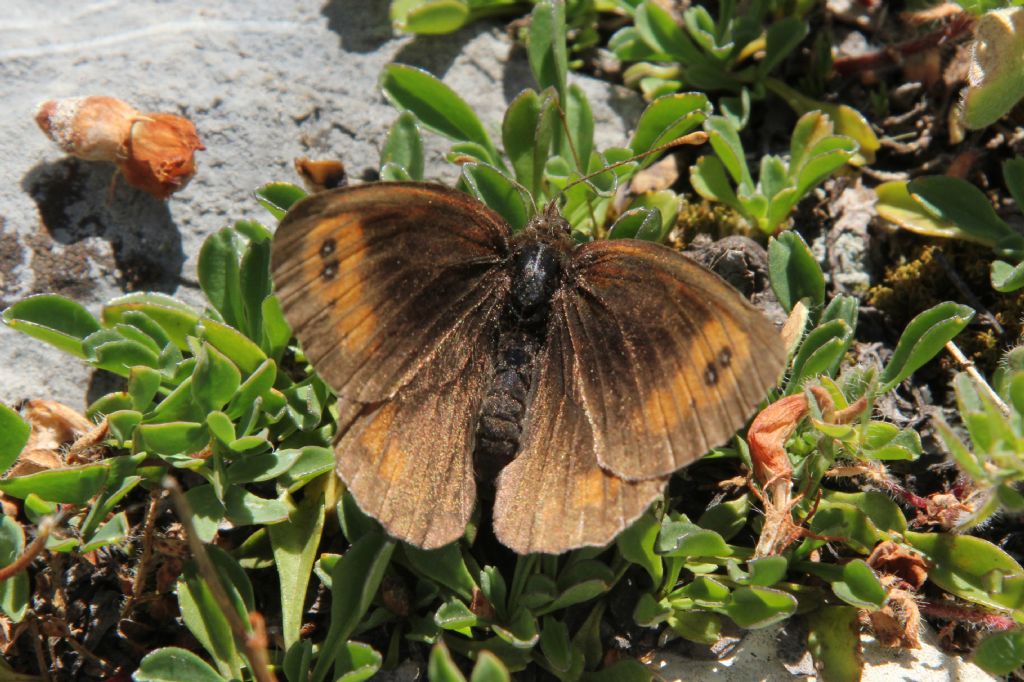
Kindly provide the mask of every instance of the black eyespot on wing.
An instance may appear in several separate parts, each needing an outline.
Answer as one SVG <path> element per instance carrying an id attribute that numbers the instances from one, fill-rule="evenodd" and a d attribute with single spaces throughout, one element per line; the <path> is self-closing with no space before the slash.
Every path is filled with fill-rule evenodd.
<path id="1" fill-rule="evenodd" d="M 574 355 L 578 359 L 582 404 L 593 427 L 596 456 L 605 469 L 632 481 L 668 475 L 730 438 L 779 379 L 785 359 L 780 336 L 765 317 L 716 275 L 664 246 L 636 240 L 601 240 L 579 247 L 573 254 L 565 287 L 565 312 Z"/>

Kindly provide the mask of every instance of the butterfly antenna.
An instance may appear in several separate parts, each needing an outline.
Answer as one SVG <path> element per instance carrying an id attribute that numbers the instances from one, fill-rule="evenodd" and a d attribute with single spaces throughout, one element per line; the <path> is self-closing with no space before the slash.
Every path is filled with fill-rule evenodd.
<path id="1" fill-rule="evenodd" d="M 623 160 L 608 165 L 599 170 L 573 181 L 560 190 L 553 200 L 557 200 L 563 194 L 572 187 L 590 180 L 609 171 L 636 161 L 651 155 L 660 153 L 673 148 L 686 145 L 702 145 L 708 140 L 708 134 L 702 131 L 697 131 L 676 138 L 668 142 L 645 151 Z"/>

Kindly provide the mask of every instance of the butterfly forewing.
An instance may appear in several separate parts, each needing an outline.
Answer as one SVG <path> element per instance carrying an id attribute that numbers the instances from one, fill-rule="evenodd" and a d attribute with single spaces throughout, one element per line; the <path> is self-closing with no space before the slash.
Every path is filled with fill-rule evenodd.
<path id="1" fill-rule="evenodd" d="M 494 527 L 498 540 L 518 553 L 560 553 L 583 546 L 603 546 L 639 516 L 661 492 L 667 479 L 662 478 L 635 482 L 627 481 L 602 469 L 597 460 L 592 429 L 579 398 L 577 360 L 574 356 L 565 319 L 556 313 L 552 318 L 545 348 L 539 360 L 539 370 L 518 455 L 499 475 L 494 506 Z M 555 294 L 554 311 L 558 310 L 560 294 Z"/>
<path id="2" fill-rule="evenodd" d="M 563 303 L 573 354 L 577 359 L 582 405 L 594 430 L 596 457 L 607 470 L 631 480 L 668 475 L 731 437 L 778 379 L 785 361 L 781 340 L 769 321 L 719 277 L 665 247 L 633 239 L 587 243 L 573 252 Z"/>
<path id="3" fill-rule="evenodd" d="M 501 218 L 467 195 L 439 186 L 410 183 L 389 183 L 356 186 L 317 194 L 294 206 L 278 228 L 272 251 L 272 276 L 286 316 L 307 357 L 324 380 L 342 397 L 366 403 L 388 399 L 434 357 L 437 348 L 501 283 L 504 273 L 496 268 L 506 260 L 509 229 Z"/>

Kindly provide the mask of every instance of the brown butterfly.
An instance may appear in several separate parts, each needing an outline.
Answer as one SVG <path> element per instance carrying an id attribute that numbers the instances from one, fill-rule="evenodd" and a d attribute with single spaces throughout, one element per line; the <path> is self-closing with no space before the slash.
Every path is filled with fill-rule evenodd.
<path id="1" fill-rule="evenodd" d="M 331 190 L 302 200 L 281 222 L 273 243 L 272 274 L 286 317 L 314 368 L 338 396 L 340 419 L 336 440 L 337 470 L 361 508 L 397 538 L 423 548 L 436 548 L 460 538 L 477 501 L 477 486 L 494 486 L 493 527 L 499 541 L 519 553 L 559 553 L 581 546 L 603 546 L 640 515 L 662 491 L 669 475 L 730 438 L 778 379 L 785 359 L 781 341 L 772 324 L 723 280 L 667 247 L 639 240 L 603 240 L 577 245 L 553 205 L 518 233 L 482 203 L 458 191 L 423 183 L 380 183 Z"/>

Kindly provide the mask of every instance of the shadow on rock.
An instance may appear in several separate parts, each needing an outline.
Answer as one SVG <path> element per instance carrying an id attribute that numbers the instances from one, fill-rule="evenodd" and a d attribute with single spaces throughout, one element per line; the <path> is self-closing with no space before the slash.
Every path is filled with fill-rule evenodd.
<path id="1" fill-rule="evenodd" d="M 49 240 L 65 246 L 69 257 L 81 251 L 89 251 L 99 268 L 110 267 L 103 255 L 83 242 L 95 236 L 109 243 L 119 284 L 124 291 L 145 290 L 172 292 L 179 286 L 184 257 L 180 234 L 172 218 L 166 202 L 154 198 L 129 186 L 119 178 L 111 191 L 115 168 L 110 164 L 85 162 L 69 157 L 56 162 L 38 164 L 24 176 L 21 187 L 37 204 L 43 229 L 31 245 L 36 257 L 33 261 L 37 281 L 51 279 L 55 273 L 40 272 L 38 268 L 59 269 L 63 264 L 57 254 L 42 255 L 53 247 Z M 85 282 L 86 287 L 94 286 L 94 282 Z"/>
<path id="2" fill-rule="evenodd" d="M 491 21 L 476 21 L 453 33 L 442 35 L 416 35 L 398 51 L 394 58 L 393 62 L 419 67 L 439 78 L 443 78 L 459 55 L 463 53 L 465 47 L 477 36 L 501 26 L 501 24 Z"/>
<path id="3" fill-rule="evenodd" d="M 392 32 L 388 9 L 389 3 L 381 2 L 366 2 L 366 0 L 331 0 L 324 5 L 320 13 L 327 18 L 329 29 L 340 36 L 342 49 L 351 52 L 366 53 L 374 51 L 394 37 Z"/>

